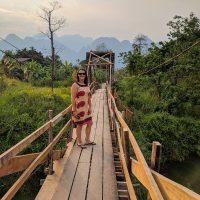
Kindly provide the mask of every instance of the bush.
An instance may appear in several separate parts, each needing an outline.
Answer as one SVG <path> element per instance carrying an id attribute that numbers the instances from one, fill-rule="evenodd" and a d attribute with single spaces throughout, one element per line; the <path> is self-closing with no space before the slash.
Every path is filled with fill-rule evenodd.
<path id="1" fill-rule="evenodd" d="M 158 141 L 162 144 L 163 148 L 162 159 L 163 162 L 167 160 L 175 160 L 182 161 L 186 159 L 191 153 L 199 153 L 200 137 L 200 121 L 195 120 L 189 117 L 183 117 L 179 118 L 171 115 L 165 112 L 161 113 L 162 112 L 156 112 L 158 113 L 153 113 L 143 116 L 143 119 L 140 119 L 141 125 L 143 128 L 143 134 L 150 144 L 154 141 Z"/>
<path id="2" fill-rule="evenodd" d="M 7 79 L 5 82 L 7 85 L 6 89 L 0 94 L 0 128 L 0 154 L 5 151 L 30 134 L 38 128 L 48 120 L 48 110 L 53 109 L 54 111 L 54 115 L 56 115 L 70 104 L 69 89 L 65 88 L 55 88 L 54 94 L 51 94 L 51 88 L 38 88 L 31 87 L 31 85 L 27 83 L 23 83 L 19 81 Z M 45 167 L 40 165 L 34 172 L 32 176 L 16 195 L 14 199 L 20 199 L 24 198 L 29 199 L 34 199 L 36 194 L 39 189 L 39 180 L 45 176 L 43 171 Z M 19 154 L 25 154 L 34 152 L 39 152 L 47 146 L 48 142 L 48 135 L 45 133 L 37 139 L 23 151 Z M 1 178 L 0 183 L 0 197 L 5 193 L 14 182 L 21 173 L 20 172 Z M 63 125 L 63 121 L 54 128 L 54 137 Z M 57 146 L 62 144 L 58 144 L 55 148 L 60 148 Z"/>
<path id="3" fill-rule="evenodd" d="M 4 91 L 2 90 L 5 90 L 7 86 L 7 84 L 4 80 L 3 77 L 0 77 L 0 93 Z"/>

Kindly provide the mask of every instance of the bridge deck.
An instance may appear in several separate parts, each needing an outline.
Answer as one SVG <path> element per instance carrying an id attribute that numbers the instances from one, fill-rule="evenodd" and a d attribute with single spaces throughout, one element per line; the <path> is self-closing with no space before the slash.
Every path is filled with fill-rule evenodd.
<path id="1" fill-rule="evenodd" d="M 103 199 L 108 200 L 117 199 L 117 193 L 116 180 L 114 168 L 112 145 L 109 123 L 108 114 L 108 110 L 106 94 L 106 89 L 100 89 L 95 92 L 92 99 L 93 113 L 93 124 L 91 132 L 91 140 L 96 140 L 94 141 L 98 144 L 94 146 L 88 146 L 87 149 L 81 149 L 75 144 L 68 147 L 71 151 L 70 156 L 68 154 L 68 150 L 63 159 L 54 162 L 54 167 L 55 173 L 47 178 L 36 199 L 44 200 L 51 199 L 57 199 L 84 200 L 86 199 L 91 200 L 101 200 Z M 82 136 L 84 141 L 85 134 L 83 132 Z"/>

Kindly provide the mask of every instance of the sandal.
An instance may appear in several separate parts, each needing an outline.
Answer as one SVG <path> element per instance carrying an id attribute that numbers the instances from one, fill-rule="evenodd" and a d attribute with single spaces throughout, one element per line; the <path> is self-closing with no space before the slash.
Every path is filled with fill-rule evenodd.
<path id="1" fill-rule="evenodd" d="M 92 141 L 85 143 L 85 145 L 95 145 L 97 144 L 93 141 Z"/>
<path id="2" fill-rule="evenodd" d="M 81 143 L 82 144 L 77 143 L 77 146 L 83 149 L 87 148 L 85 145 Z"/>

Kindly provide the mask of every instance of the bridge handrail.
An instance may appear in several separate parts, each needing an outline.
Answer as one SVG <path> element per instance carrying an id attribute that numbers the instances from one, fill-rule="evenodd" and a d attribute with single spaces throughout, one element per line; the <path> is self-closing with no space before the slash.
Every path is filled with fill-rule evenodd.
<path id="1" fill-rule="evenodd" d="M 5 200 L 12 199 L 16 193 L 21 187 L 24 183 L 29 177 L 31 174 L 41 162 L 48 154 L 53 148 L 65 132 L 65 131 L 69 126 L 71 122 L 71 120 L 70 119 L 57 135 L 53 140 L 38 156 L 30 165 L 22 174 L 13 185 L 6 193 L 2 198 L 2 200 Z"/>
<path id="2" fill-rule="evenodd" d="M 200 195 L 177 183 L 150 169 L 147 164 L 134 136 L 132 132 L 124 120 L 118 109 L 116 105 L 115 99 L 111 92 L 109 84 L 107 88 L 108 96 L 108 104 L 111 115 L 111 122 L 114 118 L 115 115 L 118 120 L 114 120 L 115 122 L 119 146 L 120 148 L 120 158 L 122 162 L 123 169 L 125 173 L 126 180 L 130 179 L 130 175 L 126 173 L 127 169 L 127 165 L 125 161 L 125 154 L 123 150 L 122 143 L 122 139 L 120 135 L 120 128 L 128 130 L 128 137 L 131 144 L 135 153 L 137 160 L 130 157 L 131 165 L 131 171 L 138 180 L 146 187 L 149 192 L 151 199 L 167 199 L 177 200 L 181 199 L 188 200 L 200 200 Z M 154 195 L 157 190 L 162 196 L 161 198 Z M 128 187 L 129 194 L 131 194 L 130 187 Z M 155 184 L 158 190 L 154 188 Z M 128 185 L 129 180 L 126 184 Z M 122 130 L 122 135 L 124 132 Z"/>
<path id="3" fill-rule="evenodd" d="M 50 120 L 29 135 L 12 147 L 5 152 L 0 155 L 0 168 L 8 163 L 8 161 L 23 150 L 35 140 L 51 127 L 54 127 L 58 122 L 62 120 L 64 115 L 71 111 L 71 104 L 70 106 L 65 109 L 65 110 L 61 112 L 57 115 L 51 120 Z"/>
<path id="4" fill-rule="evenodd" d="M 114 98 L 111 92 L 111 89 L 109 85 L 107 87 L 108 97 L 110 101 L 110 103 L 109 107 L 113 107 L 112 112 L 114 113 L 110 115 L 115 115 L 122 129 L 126 128 L 128 130 L 128 134 L 129 140 L 133 148 L 135 154 L 138 160 L 142 167 L 141 167 L 146 184 L 147 188 L 152 199 L 153 200 L 162 200 L 163 198 L 161 193 L 154 179 L 148 166 L 140 149 L 131 131 L 126 123 L 123 119 L 119 112 Z M 121 154 L 121 152 L 120 151 L 121 156 L 125 156 Z"/>
<path id="5" fill-rule="evenodd" d="M 137 198 L 132 184 L 128 169 L 124 155 L 124 153 L 122 143 L 120 139 L 120 130 L 119 132 L 120 128 L 119 125 L 116 121 L 116 126 L 117 136 L 120 152 L 120 159 L 122 163 L 123 170 L 125 175 L 126 183 L 127 181 L 127 186 L 129 194 L 131 200 L 137 200 Z"/>
<path id="6" fill-rule="evenodd" d="M 165 199 L 178 200 L 182 199 L 187 200 L 200 200 L 200 195 L 183 186 L 183 185 L 177 183 L 162 175 L 158 173 L 153 170 L 151 170 L 151 172 L 162 194 L 164 198 Z M 141 166 L 138 161 L 134 160 L 136 159 L 131 158 L 132 168 L 132 172 L 141 183 L 145 186 L 145 184 L 141 175 Z"/>

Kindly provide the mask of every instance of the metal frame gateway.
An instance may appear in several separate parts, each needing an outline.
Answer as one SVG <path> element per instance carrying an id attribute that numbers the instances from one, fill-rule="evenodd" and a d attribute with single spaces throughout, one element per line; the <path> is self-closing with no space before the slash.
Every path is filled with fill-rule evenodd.
<path id="1" fill-rule="evenodd" d="M 112 85 L 112 84 L 114 80 L 114 70 L 115 54 L 111 51 L 91 51 L 86 53 L 86 63 L 85 65 L 87 69 L 87 73 L 89 82 L 90 84 L 92 81 L 92 70 L 94 71 L 96 67 L 98 67 L 106 69 L 107 79 L 109 84 Z"/>

